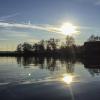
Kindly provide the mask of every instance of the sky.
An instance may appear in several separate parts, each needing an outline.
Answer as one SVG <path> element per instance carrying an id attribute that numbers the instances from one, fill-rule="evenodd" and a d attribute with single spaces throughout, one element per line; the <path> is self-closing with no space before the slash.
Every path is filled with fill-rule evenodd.
<path id="1" fill-rule="evenodd" d="M 80 45 L 81 45 L 92 35 L 100 35 L 100 0 L 0 0 L 0 50 L 15 50 L 16 46 L 20 43 L 26 42 L 33 43 L 38 41 L 42 39 L 57 38 L 61 40 L 64 40 L 66 36 L 60 33 L 59 28 L 63 23 L 67 23 L 67 22 L 71 23 L 76 26 L 79 33 L 80 34 L 75 35 L 76 43 Z"/>

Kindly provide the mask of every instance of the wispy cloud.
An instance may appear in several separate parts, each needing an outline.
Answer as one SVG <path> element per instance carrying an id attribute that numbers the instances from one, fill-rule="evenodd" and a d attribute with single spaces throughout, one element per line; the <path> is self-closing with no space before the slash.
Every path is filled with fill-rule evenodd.
<path id="1" fill-rule="evenodd" d="M 4 21 L 8 19 L 16 16 L 20 14 L 19 13 L 15 13 L 13 14 L 0 17 L 0 21 Z"/>
<path id="2" fill-rule="evenodd" d="M 63 34 L 60 28 L 61 27 L 59 27 L 52 25 L 40 25 L 28 24 L 30 23 L 26 24 L 12 23 L 10 23 L 0 22 L 0 27 L 5 28 L 13 28 L 26 29 L 31 29 L 35 30 L 33 29 L 39 30 L 51 32 L 62 34 Z"/>
<path id="3" fill-rule="evenodd" d="M 0 27 L 9 28 L 16 28 L 29 29 L 34 29 L 47 31 L 51 32 L 55 32 L 60 33 L 59 29 L 50 25 L 40 25 L 26 24 L 22 24 L 14 23 L 10 23 L 0 22 Z"/>

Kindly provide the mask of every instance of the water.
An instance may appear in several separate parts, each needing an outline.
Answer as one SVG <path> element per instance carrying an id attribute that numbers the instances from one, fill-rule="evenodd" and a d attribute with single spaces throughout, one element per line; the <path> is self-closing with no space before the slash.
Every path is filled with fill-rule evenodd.
<path id="1" fill-rule="evenodd" d="M 27 58 L 5 57 L 0 57 L 0 85 L 11 84 L 21 84 L 36 83 L 41 82 L 58 81 L 62 81 L 64 75 L 69 75 L 73 76 L 73 83 L 76 82 L 94 82 L 99 82 L 100 80 L 100 71 L 99 67 L 95 66 L 95 67 L 91 65 L 86 67 L 86 66 L 83 62 L 71 59 L 63 59 L 45 58 Z"/>

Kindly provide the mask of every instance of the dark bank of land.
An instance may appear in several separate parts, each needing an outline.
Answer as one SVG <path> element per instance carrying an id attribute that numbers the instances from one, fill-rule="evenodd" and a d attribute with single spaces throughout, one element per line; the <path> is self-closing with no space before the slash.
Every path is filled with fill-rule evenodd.
<path id="1" fill-rule="evenodd" d="M 52 38 L 48 40 L 41 40 L 40 42 L 32 44 L 30 44 L 26 42 L 22 43 L 24 44 L 19 44 L 16 49 L 16 51 L 2 51 L 0 52 L 0 56 L 28 56 L 26 57 L 31 56 L 37 56 L 52 57 L 67 57 L 76 58 L 74 57 L 79 58 L 83 58 L 88 56 L 89 57 L 93 56 L 100 57 L 100 37 L 96 36 L 96 37 L 92 35 L 84 44 L 85 45 L 76 45 L 75 43 L 75 39 L 71 36 L 67 36 L 65 40 L 65 42 L 61 43 L 60 40 Z"/>

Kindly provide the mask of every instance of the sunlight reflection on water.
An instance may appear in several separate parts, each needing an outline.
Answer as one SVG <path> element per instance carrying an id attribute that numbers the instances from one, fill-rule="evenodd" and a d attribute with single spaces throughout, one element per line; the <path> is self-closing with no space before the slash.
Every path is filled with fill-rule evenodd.
<path id="1" fill-rule="evenodd" d="M 11 57 L 13 58 L 7 57 L 5 58 L 0 58 L 0 83 L 3 84 L 17 82 L 27 82 L 27 81 L 31 83 L 32 82 L 42 82 L 53 81 L 62 82 L 66 84 L 70 84 L 78 82 L 83 82 L 96 81 L 100 81 L 100 68 L 97 67 L 93 68 L 85 68 L 85 65 L 81 63 L 73 61 L 73 60 L 60 59 L 46 58 L 45 59 L 41 58 L 33 58 L 35 57 L 29 58 L 17 58 Z"/>
<path id="2" fill-rule="evenodd" d="M 73 76 L 71 75 L 65 74 L 62 80 L 66 83 L 69 84 L 71 84 L 73 81 Z"/>

